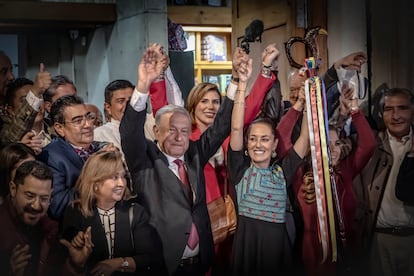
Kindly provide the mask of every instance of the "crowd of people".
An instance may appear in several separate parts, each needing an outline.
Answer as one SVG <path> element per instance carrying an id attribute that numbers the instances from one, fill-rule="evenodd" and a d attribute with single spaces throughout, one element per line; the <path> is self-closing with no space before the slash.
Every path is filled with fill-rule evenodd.
<path id="1" fill-rule="evenodd" d="M 0 272 L 5 275 L 242 275 L 414 275 L 414 189 L 411 181 L 414 170 L 414 142 L 412 125 L 414 121 L 414 94 L 407 88 L 386 88 L 375 104 L 382 124 L 374 124 L 363 110 L 355 86 L 338 79 L 341 70 L 360 71 L 367 59 L 364 53 L 358 52 L 347 55 L 335 62 L 327 72 L 318 72 L 326 86 L 326 127 L 330 177 L 334 183 L 335 215 L 330 223 L 338 230 L 330 238 L 337 241 L 337 249 L 325 250 L 322 242 L 319 182 L 311 152 L 313 131 L 307 85 L 312 81 L 307 69 L 294 70 L 289 78 L 289 103 L 283 101 L 277 66 L 280 53 L 275 43 L 265 46 L 261 56 L 261 69 L 258 76 L 252 76 L 252 58 L 241 48 L 236 47 L 232 61 L 232 76 L 224 97 L 215 83 L 198 83 L 190 92 L 185 103 L 169 69 L 170 61 L 161 44 L 153 43 L 145 50 L 138 64 L 136 85 L 125 79 L 113 80 L 105 87 L 103 113 L 92 103 L 86 103 L 77 94 L 76 85 L 64 75 L 52 76 L 41 63 L 35 81 L 22 77 L 14 78 L 10 58 L 0 50 L 0 160 Z M 234 201 L 237 217 L 235 233 L 215 243 L 212 234 L 212 223 L 207 206 L 228 191 Z"/>

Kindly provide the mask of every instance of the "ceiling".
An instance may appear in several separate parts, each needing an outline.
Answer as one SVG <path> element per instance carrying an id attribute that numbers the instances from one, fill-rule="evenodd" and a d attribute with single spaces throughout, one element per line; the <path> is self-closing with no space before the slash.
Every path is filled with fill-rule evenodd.
<path id="1" fill-rule="evenodd" d="M 15 33 L 27 31 L 38 31 L 54 29 L 93 29 L 100 25 L 115 23 L 117 15 L 115 3 L 78 3 L 34 1 L 0 1 L 0 33 Z"/>

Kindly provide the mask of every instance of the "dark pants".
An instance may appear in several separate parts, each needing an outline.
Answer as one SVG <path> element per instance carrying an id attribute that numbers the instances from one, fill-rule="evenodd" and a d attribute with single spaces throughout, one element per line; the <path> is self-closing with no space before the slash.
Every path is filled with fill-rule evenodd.
<path id="1" fill-rule="evenodd" d="M 200 276 L 204 275 L 204 273 L 201 268 L 198 257 L 189 259 L 185 260 L 182 260 L 179 266 L 176 271 L 175 270 L 174 276 Z"/>

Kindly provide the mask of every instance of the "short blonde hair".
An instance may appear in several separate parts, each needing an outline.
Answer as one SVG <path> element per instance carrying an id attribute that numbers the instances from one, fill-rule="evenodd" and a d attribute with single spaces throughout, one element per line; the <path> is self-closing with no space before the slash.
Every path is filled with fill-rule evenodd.
<path id="1" fill-rule="evenodd" d="M 121 153 L 117 151 L 100 151 L 90 156 L 85 163 L 75 186 L 79 196 L 77 200 L 73 202 L 80 210 L 84 217 L 93 216 L 93 210 L 96 206 L 96 193 L 95 191 L 96 183 L 107 179 L 118 173 L 118 171 L 123 169 L 127 172 L 126 166 L 123 161 Z M 123 199 L 125 200 L 131 198 L 131 194 L 127 184 Z"/>

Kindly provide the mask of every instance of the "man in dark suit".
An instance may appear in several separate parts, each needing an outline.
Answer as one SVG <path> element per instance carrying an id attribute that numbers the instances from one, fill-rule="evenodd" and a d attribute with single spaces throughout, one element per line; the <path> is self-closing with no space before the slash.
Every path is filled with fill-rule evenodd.
<path id="1" fill-rule="evenodd" d="M 203 133 L 199 140 L 194 142 L 188 139 L 191 132 L 191 119 L 185 108 L 172 105 L 165 106 L 157 112 L 155 120 L 154 133 L 156 137 L 156 143 L 147 140 L 144 135 L 144 126 L 146 115 L 146 104 L 150 83 L 159 76 L 162 66 L 159 58 L 160 46 L 153 43 L 145 52 L 138 68 L 138 83 L 124 114 L 120 126 L 121 142 L 128 166 L 132 176 L 134 190 L 138 194 L 138 198 L 150 214 L 150 222 L 157 230 L 163 243 L 163 253 L 169 275 L 204 275 L 213 261 L 213 242 L 205 195 L 204 166 L 229 134 L 234 95 L 227 95 L 216 117 L 214 124 Z M 183 161 L 187 176 L 181 174 L 182 168 L 178 163 Z M 192 238 L 197 235 L 195 248 L 191 244 Z M 188 179 L 189 187 L 184 186 Z"/>
<path id="2" fill-rule="evenodd" d="M 37 159 L 47 164 L 53 170 L 53 184 L 54 186 L 51 203 L 49 207 L 49 216 L 56 220 L 60 220 L 68 203 L 75 198 L 75 191 L 74 186 L 76 182 L 84 163 L 89 155 L 101 149 L 106 143 L 93 141 L 93 125 L 96 115 L 88 111 L 82 99 L 77 96 L 68 95 L 60 98 L 53 103 L 51 108 L 50 115 L 53 121 L 54 129 L 59 136 L 43 149 Z"/>

